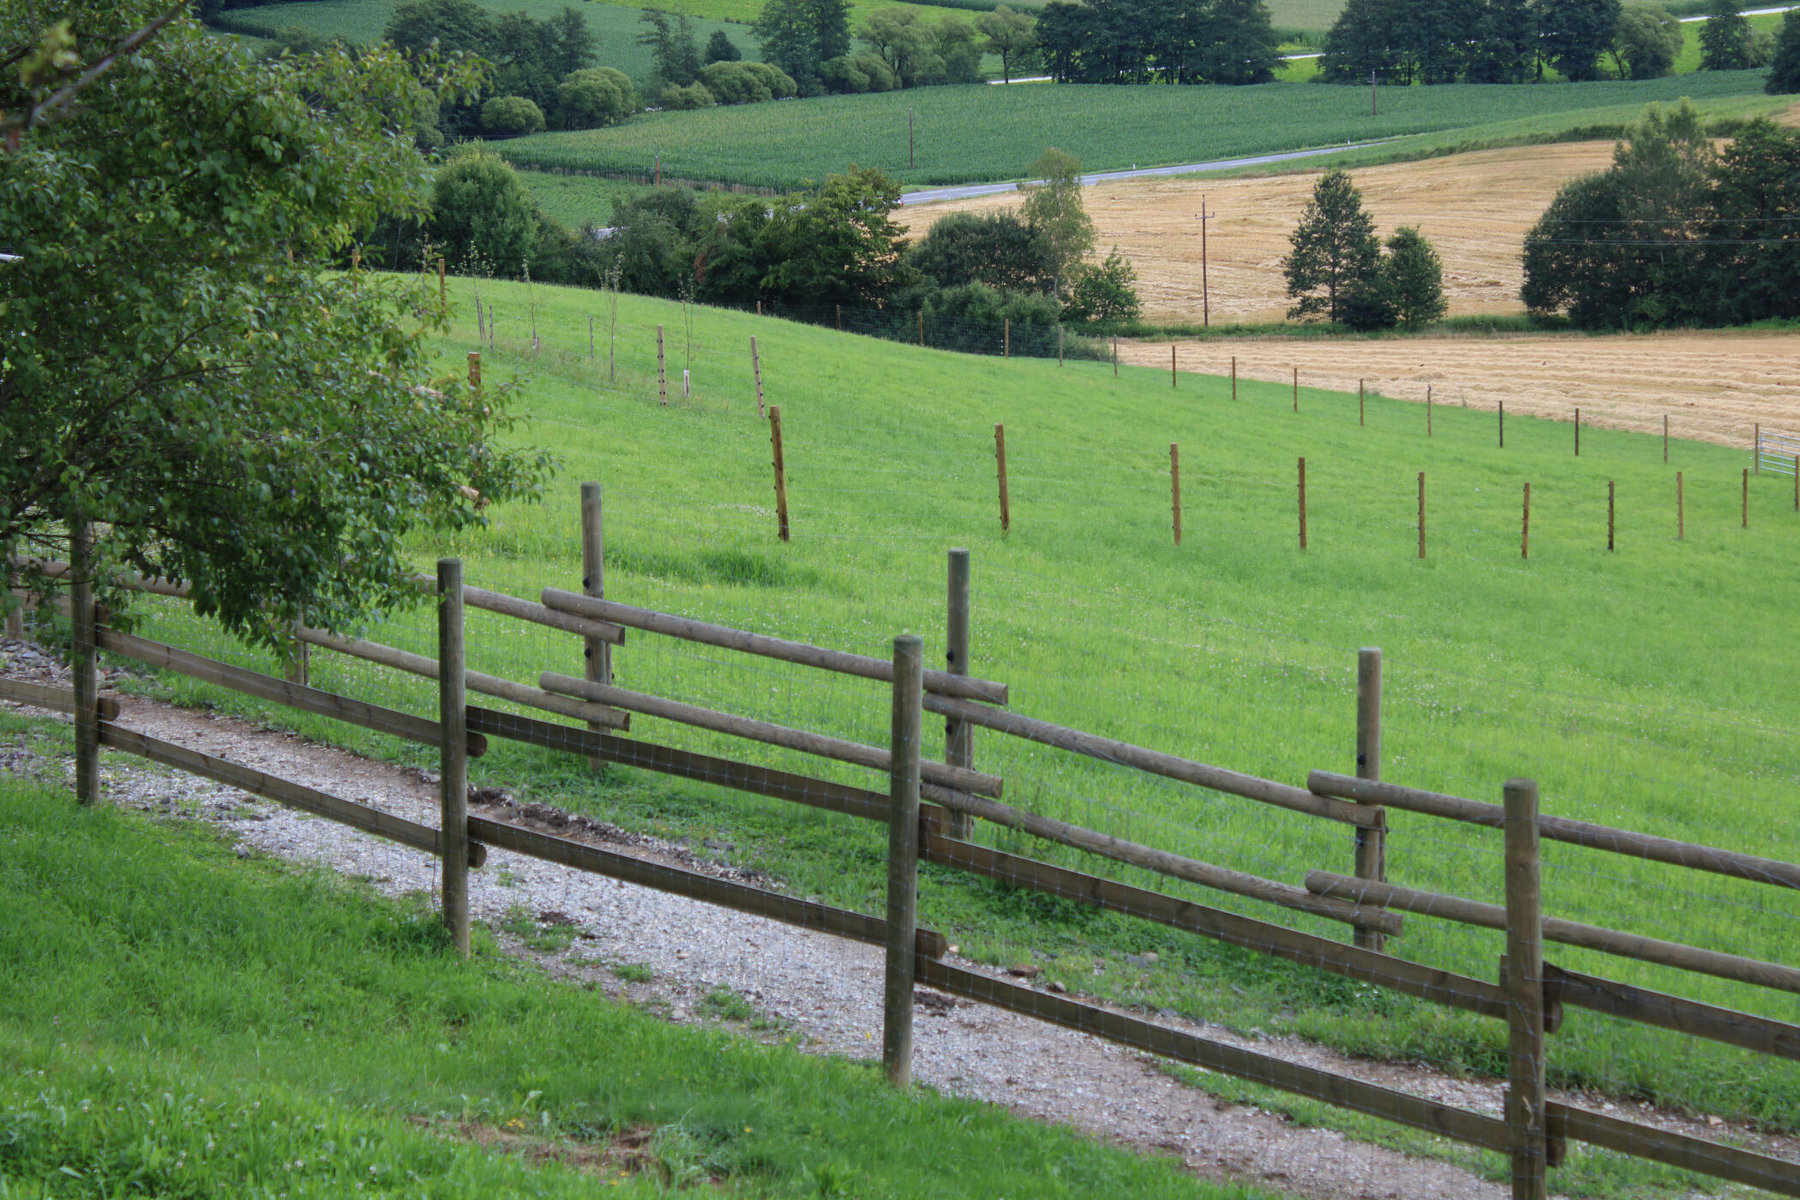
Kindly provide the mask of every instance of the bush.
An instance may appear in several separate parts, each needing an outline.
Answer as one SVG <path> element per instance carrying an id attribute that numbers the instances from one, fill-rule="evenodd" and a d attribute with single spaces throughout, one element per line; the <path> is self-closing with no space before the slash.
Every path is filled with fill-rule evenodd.
<path id="1" fill-rule="evenodd" d="M 576 130 L 605 126 L 621 120 L 637 107 L 636 93 L 630 78 L 615 68 L 589 68 L 570 73 L 556 89 L 557 112 L 562 129 Z"/>
<path id="2" fill-rule="evenodd" d="M 1136 280 L 1135 270 L 1115 245 L 1102 263 L 1088 267 L 1079 273 L 1062 313 L 1065 319 L 1087 322 L 1122 322 L 1134 319 L 1141 314 L 1141 301 L 1134 287 Z"/>
<path id="3" fill-rule="evenodd" d="M 895 90 L 899 81 L 887 63 L 876 54 L 867 51 L 828 60 L 821 68 L 821 76 L 827 89 L 839 93 L 877 93 Z"/>
<path id="4" fill-rule="evenodd" d="M 1056 288 L 1057 264 L 1048 244 L 1015 211 L 1007 210 L 988 214 L 954 213 L 939 219 L 908 253 L 909 264 L 940 287 L 950 288 L 976 281 L 1004 291 L 1033 291 L 1048 294 Z"/>
<path id="5" fill-rule="evenodd" d="M 795 96 L 797 89 L 795 80 L 769 63 L 741 62 L 713 62 L 700 72 L 699 81 L 719 104 L 730 105 L 763 102 Z"/>
<path id="6" fill-rule="evenodd" d="M 488 100 L 481 108 L 481 126 L 486 133 L 498 137 L 516 137 L 543 131 L 546 127 L 545 117 L 539 106 L 530 99 L 519 96 L 500 96 Z"/>
<path id="7" fill-rule="evenodd" d="M 503 276 L 519 275 L 538 236 L 537 204 L 509 164 L 478 144 L 459 147 L 448 163 L 439 169 L 434 182 L 430 235 L 432 243 L 442 247 L 446 258 L 453 264 L 483 262 Z"/>
<path id="8" fill-rule="evenodd" d="M 665 85 L 660 94 L 659 101 L 663 109 L 673 111 L 683 111 L 715 106 L 716 100 L 705 84 L 697 82 L 686 86 Z"/>

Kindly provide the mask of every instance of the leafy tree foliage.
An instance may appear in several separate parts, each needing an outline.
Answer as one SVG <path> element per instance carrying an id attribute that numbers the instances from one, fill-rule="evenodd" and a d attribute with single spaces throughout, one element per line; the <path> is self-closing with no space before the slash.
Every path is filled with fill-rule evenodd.
<path id="1" fill-rule="evenodd" d="M 1536 65 L 1537 22 L 1528 0 L 1486 0 L 1476 21 L 1474 44 L 1466 49 L 1464 79 L 1471 83 L 1521 83 L 1532 78 Z"/>
<path id="2" fill-rule="evenodd" d="M 1326 172 L 1317 183 L 1291 238 L 1291 251 L 1283 262 L 1288 294 L 1296 302 L 1287 315 L 1298 320 L 1322 314 L 1330 321 L 1344 321 L 1351 314 L 1351 303 L 1378 283 L 1381 250 L 1372 219 L 1362 208 L 1360 195 L 1347 172 L 1336 169 Z"/>
<path id="3" fill-rule="evenodd" d="M 1248 84 L 1269 81 L 1278 62 L 1277 41 L 1264 0 L 1197 0 L 1191 5 L 1172 7 L 1154 0 L 1051 0 L 1038 15 L 1037 40 L 1044 65 L 1058 81 L 1097 83 L 1191 83 Z"/>
<path id="4" fill-rule="evenodd" d="M 1622 8 L 1621 0 L 1538 0 L 1538 19 L 1541 52 L 1544 58 L 1571 82 L 1600 78 L 1599 59 L 1611 43 Z"/>
<path id="5" fill-rule="evenodd" d="M 908 253 L 910 265 L 935 286 L 945 288 L 978 282 L 999 291 L 1053 294 L 1060 266 L 1046 241 L 1015 211 L 1008 210 L 984 214 L 954 213 L 939 219 Z"/>
<path id="6" fill-rule="evenodd" d="M 566 6 L 546 21 L 537 21 L 520 11 L 495 17 L 473 0 L 407 0 L 396 8 L 382 36 L 414 58 L 434 50 L 445 55 L 459 54 L 481 58 L 490 64 L 485 96 L 523 96 L 544 111 L 555 107 L 557 86 L 572 73 L 592 66 L 598 44 L 579 11 Z M 459 136 L 471 135 L 481 127 L 480 106 L 448 107 L 442 122 Z"/>
<path id="7" fill-rule="evenodd" d="M 975 28 L 956 14 L 946 15 L 937 25 L 921 19 L 915 11 L 898 7 L 876 10 L 857 31 L 857 37 L 887 66 L 900 87 L 978 82 L 981 54 Z"/>
<path id="8" fill-rule="evenodd" d="M 435 175 L 429 228 L 433 244 L 439 247 L 448 262 L 473 268 L 473 273 L 491 272 L 506 276 L 518 276 L 526 270 L 538 235 L 539 216 L 536 202 L 510 165 L 489 150 L 474 145 L 461 147 Z"/>
<path id="9" fill-rule="evenodd" d="M 893 71 L 882 58 L 870 51 L 831 59 L 822 66 L 821 77 L 826 90 L 836 93 L 859 93 L 892 91 L 901 85 Z"/>
<path id="10" fill-rule="evenodd" d="M 1752 27 L 1742 13 L 1742 6 L 1734 0 L 1715 0 L 1699 30 L 1702 70 L 1731 70 L 1746 69 L 1752 65 L 1754 42 Z"/>
<path id="11" fill-rule="evenodd" d="M 1765 90 L 1770 94 L 1788 94 L 1800 92 L 1800 10 L 1790 10 L 1785 16 L 1775 43 L 1769 74 L 1765 82 Z"/>
<path id="12" fill-rule="evenodd" d="M 1621 78 L 1640 79 L 1661 77 L 1670 74 L 1683 45 L 1684 37 L 1680 22 L 1660 5 L 1642 4 L 1624 7 L 1616 27 L 1611 52 Z"/>
<path id="13" fill-rule="evenodd" d="M 618 69 L 601 67 L 578 70 L 567 76 L 556 90 L 556 110 L 560 126 L 567 130 L 587 129 L 617 123 L 637 108 L 637 97 L 631 79 Z"/>
<path id="14" fill-rule="evenodd" d="M 1046 252 L 1055 266 L 1054 292 L 1061 296 L 1074 282 L 1079 265 L 1094 247 L 1096 237 L 1092 220 L 1087 216 L 1081 196 L 1080 160 L 1051 146 L 1034 164 L 1032 172 L 1041 182 L 1020 186 L 1025 199 L 1021 212 L 1026 222 L 1044 244 Z"/>
<path id="15" fill-rule="evenodd" d="M 1062 314 L 1067 319 L 1087 323 L 1113 323 L 1133 320 L 1141 314 L 1141 301 L 1135 289 L 1136 271 L 1115 245 L 1100 264 L 1086 266 L 1078 275 Z"/>
<path id="16" fill-rule="evenodd" d="M 404 541 L 416 529 L 453 530 L 481 523 L 480 504 L 530 493 L 545 476 L 546 461 L 500 448 L 509 390 L 492 384 L 483 394 L 432 371 L 433 339 L 445 317 L 412 278 L 380 278 L 328 269 L 356 231 L 386 212 L 420 213 L 428 188 L 423 161 L 405 132 L 421 99 L 410 66 L 390 49 L 254 62 L 183 16 L 113 64 L 52 122 L 21 130 L 0 153 L 0 240 L 18 259 L 0 268 L 0 318 L 7 332 L 0 374 L 0 553 L 62 553 L 52 533 L 72 517 L 95 522 L 99 563 L 190 582 L 198 609 L 247 637 L 268 641 L 281 620 L 348 628 L 365 614 L 418 602 Z M 53 13 L 75 31 L 42 69 L 10 70 L 0 82 L 0 111 L 21 112 L 95 63 L 165 8 L 161 0 L 64 0 Z M 42 8 L 0 7 L 0 59 L 25 64 L 56 32 Z"/>
<path id="17" fill-rule="evenodd" d="M 658 82 L 678 87 L 686 87 L 696 81 L 703 63 L 689 17 L 685 14 L 672 14 L 660 9 L 650 8 L 643 11 L 639 20 L 646 26 L 637 39 L 638 43 L 650 49 L 655 74 Z"/>
<path id="18" fill-rule="evenodd" d="M 719 104 L 743 104 L 790 98 L 796 95 L 797 86 L 794 80 L 772 65 L 759 62 L 721 62 L 711 64 L 701 70 L 699 81 Z"/>
<path id="19" fill-rule="evenodd" d="M 491 98 L 483 104 L 481 111 L 481 123 L 483 131 L 496 137 L 514 137 L 539 132 L 546 128 L 546 120 L 543 112 L 537 104 L 525 97 L 509 95 Z"/>
<path id="20" fill-rule="evenodd" d="M 765 61 L 777 66 L 796 81 L 801 95 L 818 95 L 824 90 L 823 70 L 826 62 L 848 55 L 851 47 L 848 0 L 766 0 L 755 27 Z"/>
<path id="21" fill-rule="evenodd" d="M 718 62 L 737 62 L 742 60 L 742 52 L 723 29 L 718 29 L 709 37 L 703 52 L 704 62 L 709 65 Z"/>
<path id="22" fill-rule="evenodd" d="M 1003 80 L 1009 84 L 1013 72 L 1026 70 L 1035 62 L 1036 46 L 1036 20 L 1029 14 L 1017 12 L 1003 3 L 990 12 L 982 13 L 975 18 L 975 27 L 985 39 L 983 49 L 1001 58 Z"/>
<path id="23" fill-rule="evenodd" d="M 1713 170 L 1709 220 L 1705 226 L 1708 248 L 1705 290 L 1709 299 L 1707 320 L 1736 324 L 1772 318 L 1800 318 L 1800 131 L 1778 127 L 1764 119 L 1750 123 L 1720 154 Z"/>
<path id="24" fill-rule="evenodd" d="M 1381 268 L 1381 291 L 1394 321 L 1408 327 L 1426 324 L 1441 319 L 1447 308 L 1442 285 L 1442 263 L 1435 250 L 1415 227 L 1402 226 L 1387 240 Z"/>

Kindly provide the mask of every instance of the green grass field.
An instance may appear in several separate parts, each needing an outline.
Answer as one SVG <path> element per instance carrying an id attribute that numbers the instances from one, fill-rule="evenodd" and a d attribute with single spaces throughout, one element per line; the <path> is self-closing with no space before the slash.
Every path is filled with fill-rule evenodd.
<path id="1" fill-rule="evenodd" d="M 1761 95 L 1761 72 L 1740 72 L 1636 82 L 1503 86 L 1461 85 L 1383 90 L 1380 116 L 1370 117 L 1366 89 L 1274 84 L 1244 88 L 1053 86 L 944 88 L 649 115 L 606 130 L 540 134 L 507 142 L 498 149 L 518 167 L 643 172 L 659 152 L 664 171 L 681 177 L 780 187 L 821 179 L 851 163 L 881 168 L 905 184 L 918 186 L 1022 178 L 1048 144 L 1076 154 L 1090 171 L 1196 161 L 1425 133 L 1443 144 L 1479 139 L 1498 123 L 1514 137 L 1551 137 L 1579 127 L 1617 127 L 1636 118 L 1643 105 L 1689 97 L 1705 110 L 1779 106 L 1780 99 Z M 916 167 L 908 168 L 908 109 L 915 111 Z"/>
<path id="2" fill-rule="evenodd" d="M 604 226 L 610 222 L 616 203 L 646 190 L 645 186 L 585 176 L 563 175 L 541 171 L 520 171 L 519 176 L 545 213 L 573 230 L 585 224 Z"/>
<path id="3" fill-rule="evenodd" d="M 665 1022 L 505 959 L 483 935 L 469 964 L 457 962 L 428 903 L 395 903 L 326 875 L 238 858 L 208 831 L 113 810 L 79 811 L 64 790 L 0 779 L 0 901 L 9 915 L 0 934 L 7 984 L 0 992 L 0 1194 L 8 1197 L 217 1196 L 573 1197 L 708 1194 L 754 1197 L 1050 1195 L 1248 1200 L 1261 1193 L 1193 1181 L 1164 1159 L 1134 1155 L 976 1103 L 894 1093 L 876 1069 Z M 53 751 L 17 719 L 0 718 L 0 742 Z"/>
<path id="4" fill-rule="evenodd" d="M 529 374 L 530 438 L 558 448 L 565 469 L 546 505 L 498 510 L 487 533 L 418 545 L 422 567 L 445 552 L 466 558 L 471 583 L 526 594 L 579 581 L 577 483 L 605 485 L 609 597 L 843 649 L 886 655 L 893 635 L 916 631 L 940 655 L 945 549 L 973 551 L 976 672 L 1009 682 L 1019 711 L 1286 782 L 1352 766 L 1355 650 L 1377 644 L 1387 652 L 1386 779 L 1496 801 L 1507 776 L 1538 778 L 1546 811 L 1794 861 L 1800 853 L 1792 806 L 1800 702 L 1786 650 L 1795 628 L 1790 567 L 1800 529 L 1788 478 L 1753 478 L 1750 528 L 1738 528 L 1741 450 L 1677 441 L 1665 467 L 1657 439 L 1590 428 L 1575 459 L 1567 423 L 1512 418 L 1499 451 L 1494 416 L 1440 403 L 1429 440 L 1420 406 L 1373 397 L 1361 427 L 1354 398 L 1304 389 L 1295 415 L 1287 387 L 1245 383 L 1234 406 L 1224 380 L 1084 364 L 962 357 L 752 317 L 623 297 L 615 341 L 605 295 L 483 283 L 501 328 L 486 377 Z M 928 871 L 920 917 L 987 962 L 1035 961 L 1069 987 L 1254 1029 L 1316 1037 L 1356 1053 L 1423 1059 L 1455 1071 L 1503 1071 L 1501 1027 L 1149 926 Z M 486 780 L 662 835 L 735 844 L 734 859 L 839 904 L 880 911 L 883 830 L 715 790 L 608 772 L 502 745 L 476 766 Z M 982 734 L 976 762 L 1006 776 L 1010 803 L 1253 873 L 1297 883 L 1309 868 L 1349 869 L 1349 830 Z M 1548 844 L 1546 894 L 1551 914 L 1791 964 L 1800 941 L 1800 904 L 1769 889 Z M 1576 1011 L 1550 1045 L 1556 1081 L 1800 1127 L 1800 1070 Z M 621 685 L 879 745 L 888 719 L 881 687 L 634 634 L 615 659 Z M 1501 848 L 1489 831 L 1394 815 L 1389 877 L 1408 885 L 1499 901 Z M 579 670 L 578 650 L 559 635 L 480 614 L 471 626 L 471 668 L 520 679 Z M 1791 1020 L 1793 997 L 1555 947 L 1561 965 Z M 1499 937 L 1413 916 L 1397 953 L 1491 978 Z M 758 336 L 768 398 L 783 407 L 794 542 L 775 539 L 767 426 L 756 418 L 747 354 Z M 868 774 L 640 718 L 633 730 L 644 738 L 879 786 Z M 322 655 L 316 684 L 429 712 L 430 688 Z M 1269 917 L 1256 906 L 1002 835 L 998 843 Z M 994 423 L 1007 425 L 1013 528 L 998 531 L 991 449 Z M 1169 443 L 1182 446 L 1185 542 L 1169 544 Z M 1295 546 L 1295 458 L 1308 458 L 1310 549 Z M 416 619 L 379 628 L 380 639 L 430 653 L 431 631 Z M 1429 558 L 1416 558 L 1416 472 L 1428 473 Z M 661 324 L 674 385 L 667 408 L 656 401 L 654 345 Z M 1520 487 L 1533 492 L 1531 560 L 1519 560 Z M 1687 540 L 1674 539 L 1674 472 L 1685 472 Z M 1606 551 L 1607 481 L 1618 487 L 1618 550 Z M 545 350 L 533 363 L 520 355 L 532 304 Z M 444 349 L 452 371 L 475 342 L 466 321 Z M 149 628 L 204 647 L 207 636 L 157 617 Z M 372 736 L 351 743 L 427 763 Z M 1153 949 L 1161 963 L 1127 967 L 1120 956 Z M 184 684 L 175 697 L 220 699 Z M 452 297 L 471 312 L 468 281 Z"/>

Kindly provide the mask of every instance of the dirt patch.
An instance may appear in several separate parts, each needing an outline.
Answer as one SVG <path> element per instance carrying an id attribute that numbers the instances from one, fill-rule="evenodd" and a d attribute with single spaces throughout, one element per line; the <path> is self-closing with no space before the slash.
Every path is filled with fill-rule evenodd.
<path id="1" fill-rule="evenodd" d="M 1298 367 L 1302 388 L 1325 388 L 1354 395 L 1361 379 L 1373 393 L 1424 403 L 1428 387 L 1435 402 L 1493 410 L 1503 400 L 1511 413 L 1571 421 L 1578 406 L 1584 422 L 1659 435 L 1666 415 L 1671 436 L 1749 448 L 1755 426 L 1800 432 L 1800 333 L 1732 331 L 1599 336 L 1545 335 L 1395 339 L 1268 339 L 1176 343 L 1180 367 L 1200 374 L 1227 375 L 1235 354 L 1239 377 L 1287 384 Z M 1121 361 L 1167 370 L 1168 343 L 1120 344 Z"/>
<path id="2" fill-rule="evenodd" d="M 1219 180 L 1138 180 L 1096 185 L 1084 194 L 1102 251 L 1116 243 L 1137 270 L 1147 319 L 1198 321 L 1202 314 L 1200 211 L 1202 196 L 1212 214 L 1205 253 L 1213 322 L 1282 320 L 1289 303 L 1280 264 L 1301 211 L 1321 173 L 1315 170 L 1274 176 Z M 1521 312 L 1523 237 L 1567 181 L 1610 165 L 1612 142 L 1585 142 L 1469 153 L 1421 161 L 1357 169 L 1353 177 L 1383 237 L 1402 224 L 1419 227 L 1443 259 L 1446 295 L 1453 315 Z M 898 216 L 918 236 L 944 214 L 961 211 L 993 211 L 1018 206 L 1019 197 L 1006 194 L 908 209 Z"/>

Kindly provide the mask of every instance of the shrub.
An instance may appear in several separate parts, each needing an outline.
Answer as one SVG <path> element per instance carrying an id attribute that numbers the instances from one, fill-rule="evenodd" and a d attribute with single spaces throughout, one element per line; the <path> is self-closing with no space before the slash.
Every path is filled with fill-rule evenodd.
<path id="1" fill-rule="evenodd" d="M 664 110 L 679 111 L 697 109 L 714 106 L 716 102 L 714 97 L 704 84 L 697 82 L 686 86 L 665 85 L 660 94 L 660 105 Z"/>
<path id="2" fill-rule="evenodd" d="M 700 72 L 700 82 L 719 104 L 731 105 L 761 102 L 794 96 L 797 90 L 795 80 L 769 63 L 741 62 L 717 62 L 709 65 Z"/>
<path id="3" fill-rule="evenodd" d="M 898 85 L 898 79 L 887 63 L 876 54 L 866 51 L 829 60 L 821 67 L 821 76 L 828 90 L 841 93 L 875 93 L 893 91 Z"/>
<path id="4" fill-rule="evenodd" d="M 563 129 L 579 130 L 612 124 L 622 119 L 637 107 L 636 93 L 630 78 L 615 68 L 589 68 L 570 73 L 556 89 L 557 112 Z"/>
<path id="5" fill-rule="evenodd" d="M 497 137 L 514 137 L 539 132 L 546 128 L 545 116 L 539 106 L 530 99 L 519 96 L 500 96 L 488 100 L 481 108 L 481 124 L 484 132 Z"/>
<path id="6" fill-rule="evenodd" d="M 1115 246 L 1102 262 L 1088 267 L 1079 273 L 1062 313 L 1066 319 L 1087 322 L 1117 322 L 1135 319 L 1141 312 L 1141 301 L 1134 287 L 1136 280 L 1135 270 Z"/>

